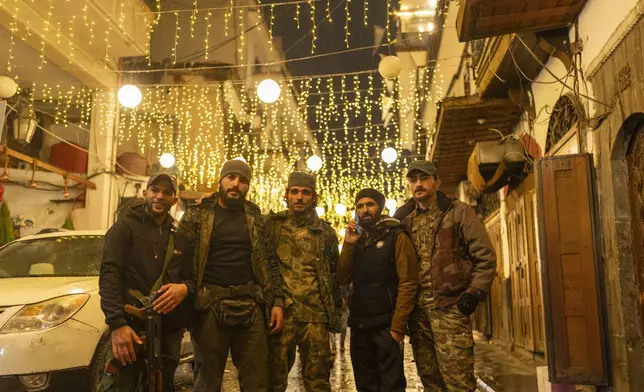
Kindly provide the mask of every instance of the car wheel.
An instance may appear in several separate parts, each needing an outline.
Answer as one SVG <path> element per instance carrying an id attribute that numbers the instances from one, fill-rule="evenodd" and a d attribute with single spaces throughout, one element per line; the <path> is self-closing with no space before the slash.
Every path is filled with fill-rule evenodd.
<path id="1" fill-rule="evenodd" d="M 103 335 L 103 336 L 99 341 L 94 356 L 94 358 L 90 366 L 89 372 L 90 382 L 90 392 L 97 392 L 105 369 L 106 361 L 107 357 L 112 350 L 109 331 Z"/>

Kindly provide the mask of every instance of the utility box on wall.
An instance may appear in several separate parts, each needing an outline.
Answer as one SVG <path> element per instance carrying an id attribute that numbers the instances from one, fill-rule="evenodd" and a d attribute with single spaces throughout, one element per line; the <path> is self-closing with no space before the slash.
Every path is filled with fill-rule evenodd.
<path id="1" fill-rule="evenodd" d="M 601 250 L 596 233 L 597 227 L 591 155 L 581 154 L 543 158 L 538 161 L 537 168 L 539 195 L 538 204 L 539 208 L 543 287 L 549 376 L 552 384 L 580 384 L 600 386 L 608 386 L 607 342 L 603 274 L 600 254 Z"/>

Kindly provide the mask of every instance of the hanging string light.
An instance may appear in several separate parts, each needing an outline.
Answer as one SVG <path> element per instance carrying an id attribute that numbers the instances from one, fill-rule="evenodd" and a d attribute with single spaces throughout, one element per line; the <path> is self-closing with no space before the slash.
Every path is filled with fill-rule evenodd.
<path id="1" fill-rule="evenodd" d="M 351 19 L 350 12 L 350 4 L 351 0 L 345 0 L 345 44 L 346 48 L 349 48 L 350 24 Z"/>
<path id="2" fill-rule="evenodd" d="M 366 27 L 368 26 L 368 22 L 369 4 L 369 0 L 364 0 L 364 26 Z"/>
<path id="3" fill-rule="evenodd" d="M 398 173 L 385 170 L 388 164 L 373 155 L 373 149 L 392 148 L 397 152 L 401 147 L 397 127 L 387 128 L 371 119 L 371 109 L 382 108 L 381 89 L 374 86 L 374 71 L 364 76 L 355 74 L 284 79 L 277 84 L 280 90 L 279 102 L 296 102 L 293 106 L 278 104 L 264 105 L 259 95 L 243 89 L 236 90 L 234 81 L 227 85 L 156 85 L 144 87 L 139 105 L 132 109 L 123 108 L 116 128 L 119 142 L 135 146 L 141 154 L 160 151 L 172 152 L 177 170 L 185 184 L 196 189 L 211 189 L 225 157 L 244 157 L 257 174 L 249 198 L 257 202 L 264 211 L 281 209 L 281 199 L 287 176 L 284 167 L 296 167 L 301 156 L 307 157 L 306 166 L 312 171 L 308 161 L 315 153 L 319 159 L 319 207 L 325 208 L 325 218 L 337 228 L 347 224 L 348 215 L 328 214 L 337 205 L 351 206 L 353 202 L 352 197 L 359 188 L 370 187 L 381 189 L 392 199 L 405 198 L 405 182 Z M 114 124 L 115 110 L 110 104 L 118 95 L 118 90 L 78 88 L 34 84 L 32 90 L 51 105 L 57 123 L 67 123 L 71 107 L 80 107 L 86 122 L 94 118 L 99 128 L 104 129 Z M 239 129 L 240 121 L 232 111 L 223 109 L 232 98 L 231 93 L 236 95 L 251 122 L 249 132 L 226 131 Z M 427 99 L 429 91 L 418 88 L 421 92 L 408 99 L 395 100 L 395 112 L 418 113 L 419 100 Z M 308 141 L 314 135 L 314 147 L 300 145 L 302 138 L 286 137 L 286 133 L 305 136 Z M 276 151 L 302 151 L 302 155 L 271 152 L 265 148 L 268 140 Z M 351 124 L 354 119 L 364 119 L 362 125 L 356 127 Z M 373 168 L 368 176 L 363 171 L 368 165 Z M 426 83 L 427 78 L 424 72 L 419 84 Z M 296 97 L 292 91 L 301 91 Z"/>
<path id="4" fill-rule="evenodd" d="M 195 27 L 198 16 L 198 0 L 194 0 L 193 7 L 193 11 L 191 15 L 190 22 L 190 34 L 191 38 L 195 38 Z"/>
<path id="5" fill-rule="evenodd" d="M 175 19 L 175 29 L 174 44 L 173 44 L 171 56 L 172 56 L 172 63 L 176 65 L 177 57 L 177 48 L 179 40 L 180 34 L 180 32 L 179 13 L 175 11 L 174 13 Z M 227 34 L 227 24 L 226 26 L 226 36 Z"/>
<path id="6" fill-rule="evenodd" d="M 312 35 L 312 39 L 311 54 L 315 53 L 317 36 L 317 27 L 315 13 L 316 9 L 315 5 L 315 1 L 309 1 L 311 17 L 312 29 L 311 31 Z"/>
<path id="7" fill-rule="evenodd" d="M 272 52 L 273 48 L 273 36 L 274 16 L 274 5 L 271 5 L 270 9 L 269 28 L 269 38 L 270 44 L 269 48 Z"/>
<path id="8" fill-rule="evenodd" d="M 210 20 L 211 22 L 211 13 L 210 10 L 205 18 L 205 25 L 206 27 L 204 45 L 204 57 L 207 61 L 208 58 L 209 52 L 209 38 L 211 25 Z"/>

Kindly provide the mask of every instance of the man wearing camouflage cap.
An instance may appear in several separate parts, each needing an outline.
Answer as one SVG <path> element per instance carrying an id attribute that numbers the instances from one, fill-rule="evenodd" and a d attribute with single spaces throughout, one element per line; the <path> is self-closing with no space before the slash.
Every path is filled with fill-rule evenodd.
<path id="1" fill-rule="evenodd" d="M 495 275 L 496 256 L 485 228 L 474 211 L 469 206 L 438 191 L 440 183 L 433 163 L 429 161 L 415 161 L 409 166 L 407 178 L 413 199 L 395 213 L 410 232 L 419 257 L 419 269 L 420 287 L 416 307 L 409 324 L 413 352 L 418 372 L 425 391 L 450 391 L 469 392 L 477 389 L 474 373 L 474 345 L 470 316 L 475 310 L 479 302 L 485 300 Z"/>
<path id="2" fill-rule="evenodd" d="M 178 228 L 178 235 L 189 250 L 183 254 L 194 253 L 194 264 L 189 256 L 185 262 L 194 265 L 193 278 L 188 285 L 189 291 L 196 293 L 195 308 L 200 311 L 200 316 L 193 330 L 193 338 L 196 343 L 201 364 L 196 385 L 206 391 L 220 391 L 229 351 L 237 370 L 245 392 L 268 392 L 268 360 L 267 329 L 272 333 L 278 332 L 282 326 L 283 295 L 278 260 L 269 230 L 268 218 L 262 215 L 258 206 L 246 200 L 251 178 L 250 167 L 240 159 L 224 162 L 219 181 L 219 191 L 187 210 Z"/>
<path id="3" fill-rule="evenodd" d="M 331 391 L 329 379 L 330 375 L 330 351 L 329 332 L 339 332 L 339 309 L 343 305 L 339 286 L 335 277 L 335 270 L 339 255 L 336 233 L 329 224 L 318 217 L 315 208 L 317 204 L 316 181 L 314 175 L 305 172 L 297 171 L 289 175 L 285 198 L 289 209 L 271 216 L 271 230 L 277 247 L 285 294 L 284 326 L 280 334 L 269 335 L 271 387 L 272 392 L 283 392 L 287 389 L 288 375 L 295 361 L 296 348 L 299 348 L 304 388 L 309 392 L 318 392 Z"/>

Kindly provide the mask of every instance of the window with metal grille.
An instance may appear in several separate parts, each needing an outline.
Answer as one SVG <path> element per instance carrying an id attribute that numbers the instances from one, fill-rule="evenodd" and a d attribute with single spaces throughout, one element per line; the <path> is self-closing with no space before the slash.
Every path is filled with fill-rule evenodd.
<path id="1" fill-rule="evenodd" d="M 578 125 L 583 116 L 583 110 L 580 104 L 574 96 L 566 95 L 559 98 L 552 111 L 549 123 L 545 151 L 547 152 L 559 142 L 575 125 Z"/>

